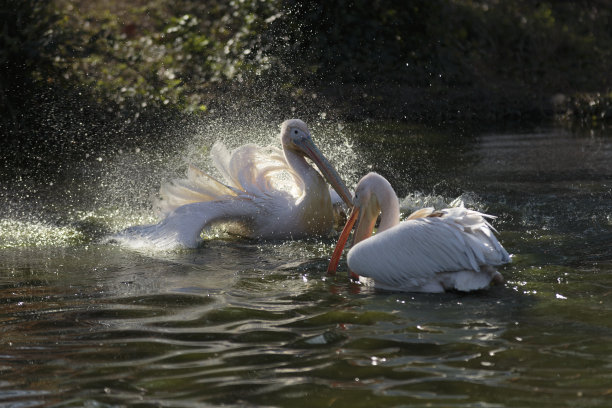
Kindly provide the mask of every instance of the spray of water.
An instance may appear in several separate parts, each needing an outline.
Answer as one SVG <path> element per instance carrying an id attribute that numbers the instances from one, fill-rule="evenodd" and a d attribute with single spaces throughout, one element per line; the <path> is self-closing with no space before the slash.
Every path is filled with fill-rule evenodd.
<path id="1" fill-rule="evenodd" d="M 171 179 L 183 177 L 190 162 L 205 171 L 219 177 L 210 159 L 210 148 L 217 141 L 221 141 L 230 149 L 249 143 L 265 146 L 281 147 L 278 136 L 280 123 L 287 118 L 272 122 L 252 114 L 247 116 L 211 118 L 185 123 L 182 128 L 169 130 L 168 143 L 145 143 L 129 148 L 111 149 L 102 156 L 84 152 L 80 160 L 67 167 L 62 180 L 50 182 L 43 185 L 29 186 L 27 181 L 17 181 L 11 188 L 11 193 L 2 197 L 6 204 L 0 216 L 0 248 L 27 246 L 64 246 L 95 242 L 104 236 L 132 225 L 154 223 L 159 219 L 153 204 L 162 183 Z M 351 137 L 343 132 L 344 127 L 335 122 L 320 120 L 308 121 L 314 140 L 338 171 L 350 187 L 357 181 L 356 156 L 349 141 Z M 36 200 L 26 198 L 33 195 L 37 196 Z"/>
<path id="2" fill-rule="evenodd" d="M 486 207 L 480 198 L 474 192 L 466 192 L 457 197 L 447 197 L 435 194 L 427 194 L 420 192 L 416 192 L 410 193 L 407 196 L 400 200 L 400 209 L 403 214 L 408 215 L 419 209 L 427 207 L 432 207 L 438 210 L 449 207 L 459 207 L 463 206 L 470 209 L 483 212 L 486 211 Z"/>

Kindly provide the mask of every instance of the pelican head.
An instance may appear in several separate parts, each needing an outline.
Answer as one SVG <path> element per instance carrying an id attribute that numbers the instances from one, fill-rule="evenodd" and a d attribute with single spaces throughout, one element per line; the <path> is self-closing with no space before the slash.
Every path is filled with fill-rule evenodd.
<path id="1" fill-rule="evenodd" d="M 356 188 L 353 202 L 354 206 L 354 213 L 353 217 L 358 220 L 353 242 L 355 244 L 369 237 L 372 233 L 379 214 L 383 214 L 378 231 L 383 231 L 393 226 L 398 222 L 400 215 L 399 201 L 390 183 L 382 176 L 374 172 L 370 172 L 360 180 Z"/>
<path id="2" fill-rule="evenodd" d="M 341 254 L 355 223 L 357 223 L 357 227 L 353 238 L 353 245 L 369 237 L 374 229 L 377 218 L 382 211 L 383 216 L 378 231 L 381 232 L 395 225 L 399 221 L 400 213 L 398 198 L 389 182 L 383 177 L 376 173 L 370 172 L 360 180 L 355 190 L 352 211 L 340 236 L 331 258 L 327 273 L 335 273 Z M 358 279 L 358 276 L 350 272 L 351 277 Z"/>
<path id="3" fill-rule="evenodd" d="M 325 178 L 348 206 L 352 208 L 352 201 L 351 194 L 338 173 L 316 146 L 312 140 L 308 126 L 302 120 L 296 119 L 291 119 L 282 123 L 281 128 L 281 141 L 284 148 L 288 150 L 311 159 L 321 172 Z"/>
<path id="4" fill-rule="evenodd" d="M 307 139 L 311 139 L 310 131 L 306 123 L 299 119 L 291 119 L 283 122 L 281 126 L 281 141 L 283 146 L 294 151 L 301 151 L 299 144 L 300 140 Z"/>

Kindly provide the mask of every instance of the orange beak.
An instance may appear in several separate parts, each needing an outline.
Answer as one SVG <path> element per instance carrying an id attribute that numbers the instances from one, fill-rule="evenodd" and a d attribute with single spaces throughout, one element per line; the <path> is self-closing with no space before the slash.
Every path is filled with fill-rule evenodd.
<path id="1" fill-rule="evenodd" d="M 335 274 L 341 256 L 351 231 L 354 225 L 358 218 L 359 212 L 359 207 L 354 206 L 352 210 L 351 214 L 344 227 L 341 233 L 333 253 L 327 270 L 328 274 Z M 351 276 L 354 277 L 352 273 Z"/>

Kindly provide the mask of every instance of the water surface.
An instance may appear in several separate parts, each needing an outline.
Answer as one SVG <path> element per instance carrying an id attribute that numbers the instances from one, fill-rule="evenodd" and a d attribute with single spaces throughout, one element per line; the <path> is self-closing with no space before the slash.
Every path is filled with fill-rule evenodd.
<path id="1" fill-rule="evenodd" d="M 377 170 L 392 179 L 406 212 L 421 205 L 443 205 L 460 196 L 468 206 L 496 214 L 500 240 L 513 257 L 513 263 L 501 269 L 507 283 L 484 292 L 435 294 L 381 293 L 348 282 L 343 272 L 333 278 L 324 273 L 334 240 L 259 242 L 222 237 L 206 241 L 200 249 L 158 253 L 133 251 L 97 243 L 105 234 L 131 224 L 154 220 L 147 203 L 163 179 L 183 172 L 186 160 L 206 166 L 206 148 L 216 137 L 206 132 L 183 143 L 183 149 L 170 153 L 157 150 L 120 152 L 111 157 L 85 159 L 51 182 L 14 181 L 5 185 L 0 227 L 0 406 L 107 406 L 416 407 L 596 407 L 612 405 L 612 137 L 610 133 L 584 134 L 555 129 L 463 135 L 436 133 L 396 125 L 376 124 L 340 127 L 323 124 L 313 128 L 314 138 L 351 184 L 368 170 Z M 244 132 L 242 141 L 275 142 L 275 126 L 268 133 Z"/>

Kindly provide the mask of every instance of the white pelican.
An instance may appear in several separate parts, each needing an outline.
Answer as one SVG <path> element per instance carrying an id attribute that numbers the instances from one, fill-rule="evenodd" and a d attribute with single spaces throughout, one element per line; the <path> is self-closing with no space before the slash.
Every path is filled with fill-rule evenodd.
<path id="1" fill-rule="evenodd" d="M 358 216 L 359 220 L 354 236 L 354 244 L 346 256 L 351 278 L 368 277 L 374 281 L 375 287 L 387 290 L 434 293 L 449 290 L 469 291 L 487 288 L 491 283 L 503 282 L 503 276 L 493 267 L 510 262 L 509 255 L 492 233 L 493 229 L 485 219 L 494 217 L 460 207 L 436 211 L 432 208 L 424 208 L 410 215 L 406 221 L 400 223 L 399 201 L 389 182 L 383 177 L 375 173 L 370 173 L 359 181 L 355 191 L 352 213 L 341 234 L 331 259 L 328 272 L 334 273 L 343 249 Z M 379 212 L 381 216 L 378 232 L 371 237 Z"/>
<path id="2" fill-rule="evenodd" d="M 231 153 L 220 143 L 214 144 L 211 154 L 213 162 L 226 181 L 221 182 L 193 166 L 189 166 L 186 179 L 175 180 L 162 186 L 159 206 L 165 217 L 158 224 L 131 227 L 110 238 L 131 247 L 152 246 L 162 249 L 181 247 L 193 248 L 199 244 L 201 230 L 218 225 L 228 233 L 251 238 L 274 239 L 296 238 L 330 234 L 334 223 L 334 197 L 338 202 L 338 195 L 348 206 L 352 206 L 351 194 L 336 171 L 314 144 L 307 126 L 302 120 L 292 119 L 282 123 L 280 135 L 283 151 L 276 148 L 262 148 L 252 144 L 242 146 Z M 308 164 L 305 157 L 310 158 L 338 194 L 332 193 L 320 173 Z"/>

